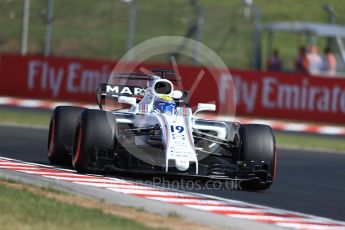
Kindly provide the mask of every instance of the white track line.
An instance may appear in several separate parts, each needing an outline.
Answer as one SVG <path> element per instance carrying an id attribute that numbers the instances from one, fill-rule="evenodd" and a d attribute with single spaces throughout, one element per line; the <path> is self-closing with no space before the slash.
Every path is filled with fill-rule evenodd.
<path id="1" fill-rule="evenodd" d="M 211 200 L 212 199 L 205 200 L 201 200 L 185 198 L 180 198 L 162 197 L 152 197 L 151 199 L 162 201 L 169 203 L 174 203 L 183 205 L 188 204 L 200 204 L 213 205 L 229 205 L 228 203 L 219 201 Z"/>
<path id="2" fill-rule="evenodd" d="M 86 182 L 74 182 L 74 183 L 83 185 L 96 186 L 94 187 L 107 188 L 121 189 L 138 190 L 148 190 L 152 191 L 152 188 L 141 186 L 134 185 L 130 184 L 102 184 Z"/>

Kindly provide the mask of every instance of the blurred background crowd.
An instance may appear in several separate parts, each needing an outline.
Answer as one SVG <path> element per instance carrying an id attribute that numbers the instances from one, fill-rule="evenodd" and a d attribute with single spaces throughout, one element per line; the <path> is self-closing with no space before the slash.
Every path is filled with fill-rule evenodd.
<path id="1" fill-rule="evenodd" d="M 307 48 L 304 46 L 300 46 L 298 50 L 298 54 L 293 61 L 294 65 L 294 71 L 297 72 L 307 73 L 311 75 L 336 76 L 336 72 L 337 62 L 335 54 L 333 52 L 331 47 L 326 47 L 322 56 L 319 53 L 318 49 L 315 45 L 311 45 Z M 283 71 L 284 69 L 282 60 L 280 57 L 279 52 L 276 48 L 272 54 L 272 55 L 268 60 L 267 65 L 267 69 L 271 71 Z"/>

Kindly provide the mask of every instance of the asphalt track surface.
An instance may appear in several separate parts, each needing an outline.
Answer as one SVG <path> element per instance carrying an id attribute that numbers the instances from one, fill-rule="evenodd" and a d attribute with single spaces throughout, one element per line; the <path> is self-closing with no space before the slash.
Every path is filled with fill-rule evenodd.
<path id="1" fill-rule="evenodd" d="M 315 151 L 278 149 L 278 154 L 277 179 L 269 190 L 258 192 L 236 191 L 212 189 L 207 190 L 203 189 L 194 192 L 209 194 L 220 197 L 233 199 L 282 209 L 294 211 L 345 221 L 345 153 L 339 153 Z M 5 126 L 0 126 L 0 156 L 21 160 L 29 162 L 48 164 L 47 153 L 46 147 L 47 143 L 48 130 Z"/>

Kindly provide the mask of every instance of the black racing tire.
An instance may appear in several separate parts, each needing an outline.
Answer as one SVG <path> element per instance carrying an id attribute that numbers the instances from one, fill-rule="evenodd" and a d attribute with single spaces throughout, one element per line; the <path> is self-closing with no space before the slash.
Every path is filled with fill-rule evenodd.
<path id="1" fill-rule="evenodd" d="M 245 161 L 265 161 L 268 165 L 267 171 L 269 180 L 266 184 L 255 185 L 247 188 L 256 190 L 265 189 L 269 188 L 271 185 L 276 173 L 276 147 L 275 138 L 272 130 L 270 126 L 258 124 L 248 124 L 244 125 L 240 125 L 239 132 L 242 144 L 240 154 L 240 160 Z"/>
<path id="2" fill-rule="evenodd" d="M 49 129 L 48 144 L 48 157 L 49 161 L 53 164 L 60 165 L 71 165 L 71 156 L 73 145 L 75 130 L 78 119 L 84 108 L 79 107 L 67 106 L 59 106 L 54 109 L 51 117 Z"/>
<path id="3" fill-rule="evenodd" d="M 80 116 L 75 134 L 75 138 L 73 150 L 72 159 L 73 168 L 80 173 L 100 173 L 105 169 L 99 168 L 98 169 L 96 160 L 97 156 L 97 151 L 101 151 L 109 153 L 109 151 L 113 152 L 115 147 L 116 137 L 116 119 L 114 115 L 110 112 L 99 110 L 85 110 Z"/>

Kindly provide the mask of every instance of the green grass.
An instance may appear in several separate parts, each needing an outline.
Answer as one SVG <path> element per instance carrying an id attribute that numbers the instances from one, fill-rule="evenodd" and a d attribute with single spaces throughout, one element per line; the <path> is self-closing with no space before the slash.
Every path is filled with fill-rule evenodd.
<path id="1" fill-rule="evenodd" d="M 0 109 L 0 123 L 25 125 L 28 126 L 42 126 L 47 127 L 49 126 L 50 118 L 50 112 L 41 111 L 43 112 L 28 110 L 4 109 Z"/>
<path id="2" fill-rule="evenodd" d="M 294 147 L 303 148 L 326 149 L 338 151 L 345 151 L 345 143 L 342 139 L 322 136 L 316 136 L 300 134 L 290 134 L 278 132 L 275 133 L 276 137 L 277 145 L 281 147 Z M 0 109 L 0 124 L 17 124 L 29 126 L 39 126 L 48 127 L 50 119 L 50 112 L 40 112 L 28 110 L 25 110 L 25 112 L 21 112 L 18 110 Z"/>
<path id="3" fill-rule="evenodd" d="M 0 223 L 1 229 L 33 229 L 37 230 L 54 229 L 81 229 L 85 230 L 90 229 L 117 229 L 121 230 L 130 229 L 146 230 L 151 229 L 135 221 L 120 217 L 106 214 L 97 209 L 90 209 L 68 204 L 42 196 L 36 195 L 28 191 L 11 188 L 0 184 Z"/>
<path id="4" fill-rule="evenodd" d="M 341 151 L 345 152 L 345 143 L 343 140 L 344 139 L 321 136 L 323 137 L 317 136 L 308 135 L 300 134 L 288 134 L 276 133 L 275 135 L 278 147 L 288 147 L 309 148 L 315 149 L 330 150 Z"/>
<path id="5" fill-rule="evenodd" d="M 55 1 L 55 9 L 52 48 L 52 55 L 75 56 L 93 58 L 119 59 L 126 52 L 128 31 L 129 5 L 120 0 L 104 0 L 100 1 L 88 0 L 61 0 Z M 240 68 L 247 68 L 251 66 L 253 17 L 247 20 L 243 17 L 244 8 L 241 0 L 199 0 L 203 10 L 204 18 L 201 29 L 201 41 L 217 53 L 228 66 Z M 186 0 L 146 0 L 137 2 L 138 18 L 135 42 L 137 44 L 150 38 L 165 35 L 185 35 L 187 29 L 193 20 L 194 10 Z M 297 21 L 306 21 L 327 22 L 327 15 L 322 8 L 325 0 L 305 0 L 301 1 L 293 0 L 255 0 L 262 13 L 262 21 L 266 22 L 290 20 Z M 22 5 L 22 0 L 0 0 L 0 27 L 5 29 L 0 30 L 0 52 L 20 52 L 20 40 Z M 29 43 L 29 53 L 43 53 L 45 30 L 44 13 L 48 2 L 44 0 L 31 0 Z M 272 46 L 280 49 L 285 66 L 292 67 L 292 58 L 296 55 L 298 45 L 307 43 L 305 37 L 282 34 L 278 34 Z M 337 15 L 337 23 L 345 25 L 345 14 L 342 13 L 345 8 L 345 1 L 337 0 L 327 0 L 333 7 Z M 168 58 L 157 58 L 152 61 L 162 62 Z M 323 48 L 324 38 L 317 43 Z M 263 46 L 266 47 L 266 36 L 263 36 Z M 190 59 L 183 59 L 184 62 L 190 63 Z"/>
<path id="6" fill-rule="evenodd" d="M 172 211 L 168 213 L 168 216 L 172 218 L 176 218 L 180 219 L 183 217 L 181 215 L 174 211 Z"/>

